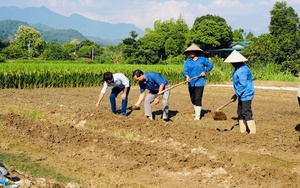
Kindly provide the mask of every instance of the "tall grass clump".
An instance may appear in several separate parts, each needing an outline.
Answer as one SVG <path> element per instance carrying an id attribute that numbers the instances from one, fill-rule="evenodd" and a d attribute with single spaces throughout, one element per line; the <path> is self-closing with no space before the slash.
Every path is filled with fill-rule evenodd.
<path id="1" fill-rule="evenodd" d="M 280 70 L 282 70 L 281 66 L 274 63 L 266 63 L 268 64 L 262 63 L 250 64 L 250 65 L 245 62 L 246 65 L 248 65 L 253 75 L 253 79 L 255 80 L 270 81 L 282 81 L 299 82 L 299 78 L 292 75 L 292 73 L 288 71 L 283 72 Z M 214 65 L 214 67 L 212 71 L 208 74 L 208 81 L 212 83 L 221 83 L 229 81 L 231 77 L 234 70 L 234 67 L 229 63 L 224 63 L 224 61 L 216 56 L 210 60 Z"/>
<path id="2" fill-rule="evenodd" d="M 274 81 L 289 81 L 294 82 L 299 81 L 299 79 L 291 74 L 291 72 L 285 71 L 287 72 L 282 72 L 281 70 L 281 66 L 274 63 L 269 63 L 265 64 L 259 63 L 261 64 L 252 64 L 251 67 L 252 72 L 254 81 L 255 80 Z"/>
<path id="3" fill-rule="evenodd" d="M 217 55 L 210 60 L 214 66 L 214 67 L 211 72 L 209 72 L 208 76 L 207 74 L 207 78 L 208 82 L 213 83 L 223 83 L 229 81 L 231 77 L 231 75 L 234 69 L 233 68 L 229 63 L 224 63 L 224 61 L 220 58 Z"/>

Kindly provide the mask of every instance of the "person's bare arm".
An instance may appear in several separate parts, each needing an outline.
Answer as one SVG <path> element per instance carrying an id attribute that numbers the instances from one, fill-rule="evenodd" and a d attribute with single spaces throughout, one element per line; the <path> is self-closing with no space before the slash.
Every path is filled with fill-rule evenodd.
<path id="1" fill-rule="evenodd" d="M 104 93 L 100 93 L 99 96 L 98 100 L 95 106 L 98 107 L 99 107 L 102 100 L 105 94 Z"/>
<path id="2" fill-rule="evenodd" d="M 145 95 L 145 92 L 141 93 L 140 94 L 138 100 L 134 105 L 135 108 L 139 108 L 140 104 L 144 99 Z"/>
<path id="3" fill-rule="evenodd" d="M 155 99 L 154 100 L 154 104 L 158 104 L 159 103 L 161 98 L 162 98 L 162 95 L 157 95 Z M 159 93 L 162 91 L 163 91 L 165 85 L 163 84 L 161 84 L 159 88 L 158 94 Z"/>
<path id="4" fill-rule="evenodd" d="M 125 100 L 127 94 L 128 88 L 129 87 L 125 87 L 123 92 L 121 96 L 121 99 L 124 100 Z"/>

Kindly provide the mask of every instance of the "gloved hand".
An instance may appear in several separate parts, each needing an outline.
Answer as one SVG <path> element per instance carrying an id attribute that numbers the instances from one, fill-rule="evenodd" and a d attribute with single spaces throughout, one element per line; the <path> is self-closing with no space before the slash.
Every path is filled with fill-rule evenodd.
<path id="1" fill-rule="evenodd" d="M 237 95 L 235 93 L 231 98 L 232 102 L 235 102 L 237 98 Z"/>

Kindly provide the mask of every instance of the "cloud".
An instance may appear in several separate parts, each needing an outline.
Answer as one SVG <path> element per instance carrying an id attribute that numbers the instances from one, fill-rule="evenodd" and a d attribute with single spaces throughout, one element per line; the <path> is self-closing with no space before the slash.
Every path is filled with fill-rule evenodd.
<path id="1" fill-rule="evenodd" d="M 202 1 L 196 0 L 25 0 L 0 0 L 0 6 L 16 6 L 21 8 L 32 7 L 37 7 L 44 6 L 57 13 L 67 16 L 74 14 L 79 14 L 90 19 L 100 21 L 112 23 L 128 23 L 133 24 L 142 29 L 144 29 L 148 27 L 153 29 L 154 22 L 158 20 L 166 21 L 172 18 L 177 19 L 181 16 L 191 28 L 196 18 L 208 14 L 216 15 L 224 18 L 232 29 L 237 29 L 241 28 L 252 32 L 257 35 L 268 32 L 268 26 L 270 22 L 270 12 L 277 0 L 200 0 Z M 294 7 L 296 13 L 300 14 L 300 0 L 285 0 L 288 6 Z"/>
<path id="2" fill-rule="evenodd" d="M 271 10 L 273 5 L 271 2 L 261 1 L 258 3 L 250 2 L 242 3 L 238 0 L 215 0 L 207 7 L 209 12 L 222 17 L 226 20 L 228 25 L 232 27 L 232 29 L 237 29 L 241 28 L 245 30 L 250 30 L 255 33 L 263 33 L 268 32 L 268 26 L 270 18 L 269 10 Z"/>
<path id="3" fill-rule="evenodd" d="M 185 2 L 168 1 L 162 2 L 150 1 L 148 2 L 143 4 L 143 6 L 142 6 L 137 9 L 127 9 L 124 13 L 125 16 L 126 14 L 126 18 L 125 22 L 129 22 L 133 21 L 138 26 L 142 28 L 144 28 L 148 27 L 152 28 L 155 21 L 160 20 L 164 21 L 167 20 L 172 19 L 170 18 L 178 19 L 179 17 L 183 12 L 183 10 L 189 6 L 189 3 Z"/>

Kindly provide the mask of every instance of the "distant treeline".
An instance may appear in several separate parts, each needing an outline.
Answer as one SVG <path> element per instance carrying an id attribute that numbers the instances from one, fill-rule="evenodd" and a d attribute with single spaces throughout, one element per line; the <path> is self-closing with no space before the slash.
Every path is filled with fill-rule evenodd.
<path id="1" fill-rule="evenodd" d="M 251 32 L 247 33 L 242 29 L 237 29 L 233 31 L 224 18 L 216 15 L 206 15 L 196 18 L 191 29 L 181 17 L 164 21 L 158 20 L 154 22 L 154 29 L 147 28 L 145 35 L 138 38 L 138 34 L 135 30 L 130 32 L 130 37 L 125 38 L 118 45 L 104 46 L 87 39 L 81 41 L 77 39 L 61 44 L 55 40 L 50 42 L 45 41 L 40 32 L 34 28 L 24 25 L 20 25 L 15 36 L 12 41 L 0 40 L 0 62 L 7 62 L 19 60 L 39 60 L 45 62 L 53 60 L 62 61 L 69 60 L 75 62 L 79 60 L 84 60 L 92 64 L 112 64 L 157 65 L 182 65 L 187 57 L 182 53 L 190 44 L 195 43 L 205 52 L 217 50 L 228 49 L 232 43 L 238 41 L 247 42 L 248 46 L 240 52 L 248 59 L 247 63 L 252 69 L 261 70 L 268 68 L 283 74 L 289 74 L 300 70 L 300 30 L 299 17 L 292 7 L 288 7 L 286 2 L 276 2 L 273 9 L 270 12 L 271 19 L 269 27 L 270 32 L 256 37 Z M 208 58 L 217 58 L 221 59 L 227 57 L 217 56 Z M 12 27 L 12 25 L 7 24 L 7 27 Z M 67 30 L 66 33 L 71 32 Z"/>

